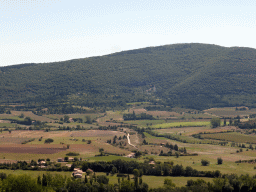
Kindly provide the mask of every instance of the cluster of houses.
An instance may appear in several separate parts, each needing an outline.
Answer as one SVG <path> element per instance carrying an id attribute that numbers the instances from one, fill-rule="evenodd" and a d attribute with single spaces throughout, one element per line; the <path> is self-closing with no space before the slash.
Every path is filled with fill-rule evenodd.
<path id="1" fill-rule="evenodd" d="M 85 173 L 79 168 L 74 168 L 74 170 L 72 174 L 73 177 L 76 178 L 82 178 L 82 174 Z M 92 174 L 93 172 L 93 170 L 91 169 L 87 169 L 86 172 L 88 174 Z"/>
<path id="2" fill-rule="evenodd" d="M 46 168 L 45 163 L 46 165 L 46 161 L 42 161 L 44 160 L 40 161 L 39 162 L 39 167 L 42 168 Z"/>

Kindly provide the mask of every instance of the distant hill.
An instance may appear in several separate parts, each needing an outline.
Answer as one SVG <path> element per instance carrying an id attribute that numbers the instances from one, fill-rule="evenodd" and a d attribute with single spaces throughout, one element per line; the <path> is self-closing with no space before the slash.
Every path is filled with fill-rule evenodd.
<path id="1" fill-rule="evenodd" d="M 127 102 L 142 101 L 149 101 L 171 106 L 180 106 L 200 109 L 217 106 L 233 106 L 244 105 L 256 107 L 256 49 L 235 47 L 228 48 L 215 45 L 191 43 L 193 44 L 176 44 L 125 51 L 104 56 L 72 60 L 60 62 L 41 64 L 28 64 L 8 66 L 0 68 L 0 100 L 2 103 L 11 102 L 22 102 L 44 104 L 69 103 L 93 107 L 94 106 L 125 106 Z"/>

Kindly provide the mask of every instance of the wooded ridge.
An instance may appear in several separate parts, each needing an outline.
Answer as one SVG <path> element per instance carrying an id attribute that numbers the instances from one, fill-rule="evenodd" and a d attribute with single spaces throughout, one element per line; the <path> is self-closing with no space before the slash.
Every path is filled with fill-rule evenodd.
<path id="1" fill-rule="evenodd" d="M 25 64 L 9 66 L 0 68 L 0 101 L 3 103 L 23 102 L 37 104 L 49 104 L 68 103 L 77 105 L 93 107 L 97 106 L 101 107 L 105 106 L 114 107 L 121 106 L 125 107 L 127 102 L 138 102 L 147 101 L 163 104 L 169 106 L 180 106 L 201 109 L 212 107 L 234 106 L 245 105 L 252 107 L 256 107 L 256 49 L 236 47 L 227 48 L 215 45 L 191 43 L 193 44 L 177 44 L 145 48 L 121 52 L 103 56 L 72 60 L 52 63 L 36 64 Z"/>

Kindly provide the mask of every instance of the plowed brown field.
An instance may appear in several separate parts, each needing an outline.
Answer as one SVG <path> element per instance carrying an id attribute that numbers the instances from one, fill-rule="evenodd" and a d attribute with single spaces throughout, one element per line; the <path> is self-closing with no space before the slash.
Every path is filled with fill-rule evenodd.
<path id="1" fill-rule="evenodd" d="M 0 146 L 0 153 L 20 153 L 37 154 L 52 154 L 60 152 L 66 150 L 66 148 L 60 147 L 43 147 L 38 145 L 37 147 L 35 146 L 28 147 L 23 145 L 8 145 L 4 146 Z"/>

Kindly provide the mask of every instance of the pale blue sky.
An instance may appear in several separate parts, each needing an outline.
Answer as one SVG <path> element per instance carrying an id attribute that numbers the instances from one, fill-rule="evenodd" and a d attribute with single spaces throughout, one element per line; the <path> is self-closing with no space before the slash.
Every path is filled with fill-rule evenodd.
<path id="1" fill-rule="evenodd" d="M 255 0 L 154 0 L 117 0 L 96 0 L 92 1 L 80 0 L 0 0 L 0 66 L 27 63 L 42 63 L 109 54 L 118 51 L 134 49 L 146 47 L 178 43 L 189 43 L 194 42 L 215 44 L 228 47 L 232 46 L 249 47 L 256 48 L 256 2 Z"/>

